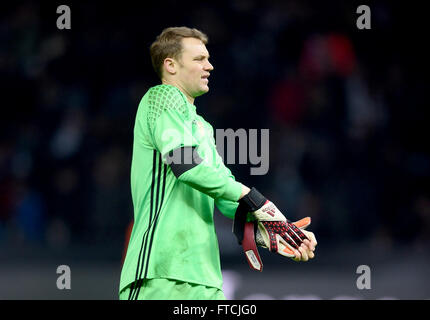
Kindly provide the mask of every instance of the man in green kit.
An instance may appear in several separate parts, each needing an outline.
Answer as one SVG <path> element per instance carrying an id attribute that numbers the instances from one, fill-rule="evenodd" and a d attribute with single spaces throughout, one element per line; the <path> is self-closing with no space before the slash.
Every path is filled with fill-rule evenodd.
<path id="1" fill-rule="evenodd" d="M 120 299 L 152 299 L 163 300 L 206 299 L 224 299 L 218 242 L 213 219 L 214 205 L 227 217 L 234 219 L 239 235 L 239 244 L 244 238 L 244 223 L 256 225 L 251 238 L 260 246 L 297 261 L 306 261 L 314 257 L 316 242 L 313 233 L 303 229 L 310 223 L 310 219 L 296 224 L 290 223 L 275 206 L 254 188 L 249 188 L 237 181 L 217 153 L 212 126 L 196 112 L 195 98 L 209 91 L 208 80 L 213 67 L 209 61 L 209 54 L 206 46 L 208 39 L 200 30 L 184 27 L 166 28 L 156 39 L 150 49 L 152 64 L 162 83 L 149 89 L 140 102 L 135 120 L 133 152 L 131 171 L 131 186 L 134 209 L 134 221 L 122 269 L 119 292 Z"/>

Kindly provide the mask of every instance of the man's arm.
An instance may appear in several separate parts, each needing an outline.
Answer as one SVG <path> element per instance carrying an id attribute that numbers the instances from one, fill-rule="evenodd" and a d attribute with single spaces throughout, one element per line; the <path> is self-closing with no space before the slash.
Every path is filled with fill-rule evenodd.
<path id="1" fill-rule="evenodd" d="M 246 186 L 242 184 L 242 192 L 240 196 L 239 200 L 243 198 L 244 196 L 250 192 L 250 188 L 249 188 Z"/>

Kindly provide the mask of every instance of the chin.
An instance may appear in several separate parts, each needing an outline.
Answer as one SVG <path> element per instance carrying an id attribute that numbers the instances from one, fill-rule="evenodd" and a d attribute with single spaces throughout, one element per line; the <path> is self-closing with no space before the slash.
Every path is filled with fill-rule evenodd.
<path id="1" fill-rule="evenodd" d="M 207 93 L 209 91 L 209 87 L 210 86 L 206 85 L 202 88 L 204 91 L 204 93 Z"/>
<path id="2" fill-rule="evenodd" d="M 209 91 L 209 87 L 208 86 L 204 86 L 206 87 L 202 87 L 196 94 L 195 97 L 201 96 L 202 95 L 208 92 Z"/>

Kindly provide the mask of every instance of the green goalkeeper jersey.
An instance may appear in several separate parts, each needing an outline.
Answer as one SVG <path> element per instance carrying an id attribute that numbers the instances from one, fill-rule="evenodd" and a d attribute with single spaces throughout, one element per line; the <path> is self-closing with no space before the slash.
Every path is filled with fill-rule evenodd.
<path id="1" fill-rule="evenodd" d="M 222 289 L 222 278 L 219 251 L 213 218 L 214 204 L 226 217 L 233 218 L 243 186 L 236 181 L 230 170 L 225 165 L 216 150 L 213 127 L 196 113 L 196 107 L 188 102 L 184 94 L 176 87 L 169 85 L 159 85 L 149 89 L 140 102 L 135 120 L 132 163 L 131 168 L 131 188 L 134 211 L 134 223 L 121 273 L 120 290 L 139 279 L 166 278 L 189 282 Z M 194 147 L 200 160 L 196 165 L 184 164 L 179 172 L 174 170 L 166 155 L 183 147 Z"/>

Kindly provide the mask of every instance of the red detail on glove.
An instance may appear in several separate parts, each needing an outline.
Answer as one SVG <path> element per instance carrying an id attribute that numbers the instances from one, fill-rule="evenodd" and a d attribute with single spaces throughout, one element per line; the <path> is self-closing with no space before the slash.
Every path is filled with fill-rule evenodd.
<path id="1" fill-rule="evenodd" d="M 292 248 L 298 249 L 301 244 L 303 240 L 308 239 L 304 233 L 294 225 L 290 223 L 282 221 L 263 221 L 261 222 L 267 231 L 269 235 L 270 243 L 270 251 L 275 252 L 279 251 L 278 250 L 277 242 L 276 238 L 276 234 L 279 234 Z"/>
<path id="2" fill-rule="evenodd" d="M 273 203 L 272 206 L 267 207 L 269 208 L 263 208 L 262 210 L 263 212 L 268 214 L 272 216 L 273 217 L 275 216 L 276 208 L 275 210 Z M 265 204 L 263 206 L 269 203 L 271 201 L 267 200 L 266 200 Z"/>

